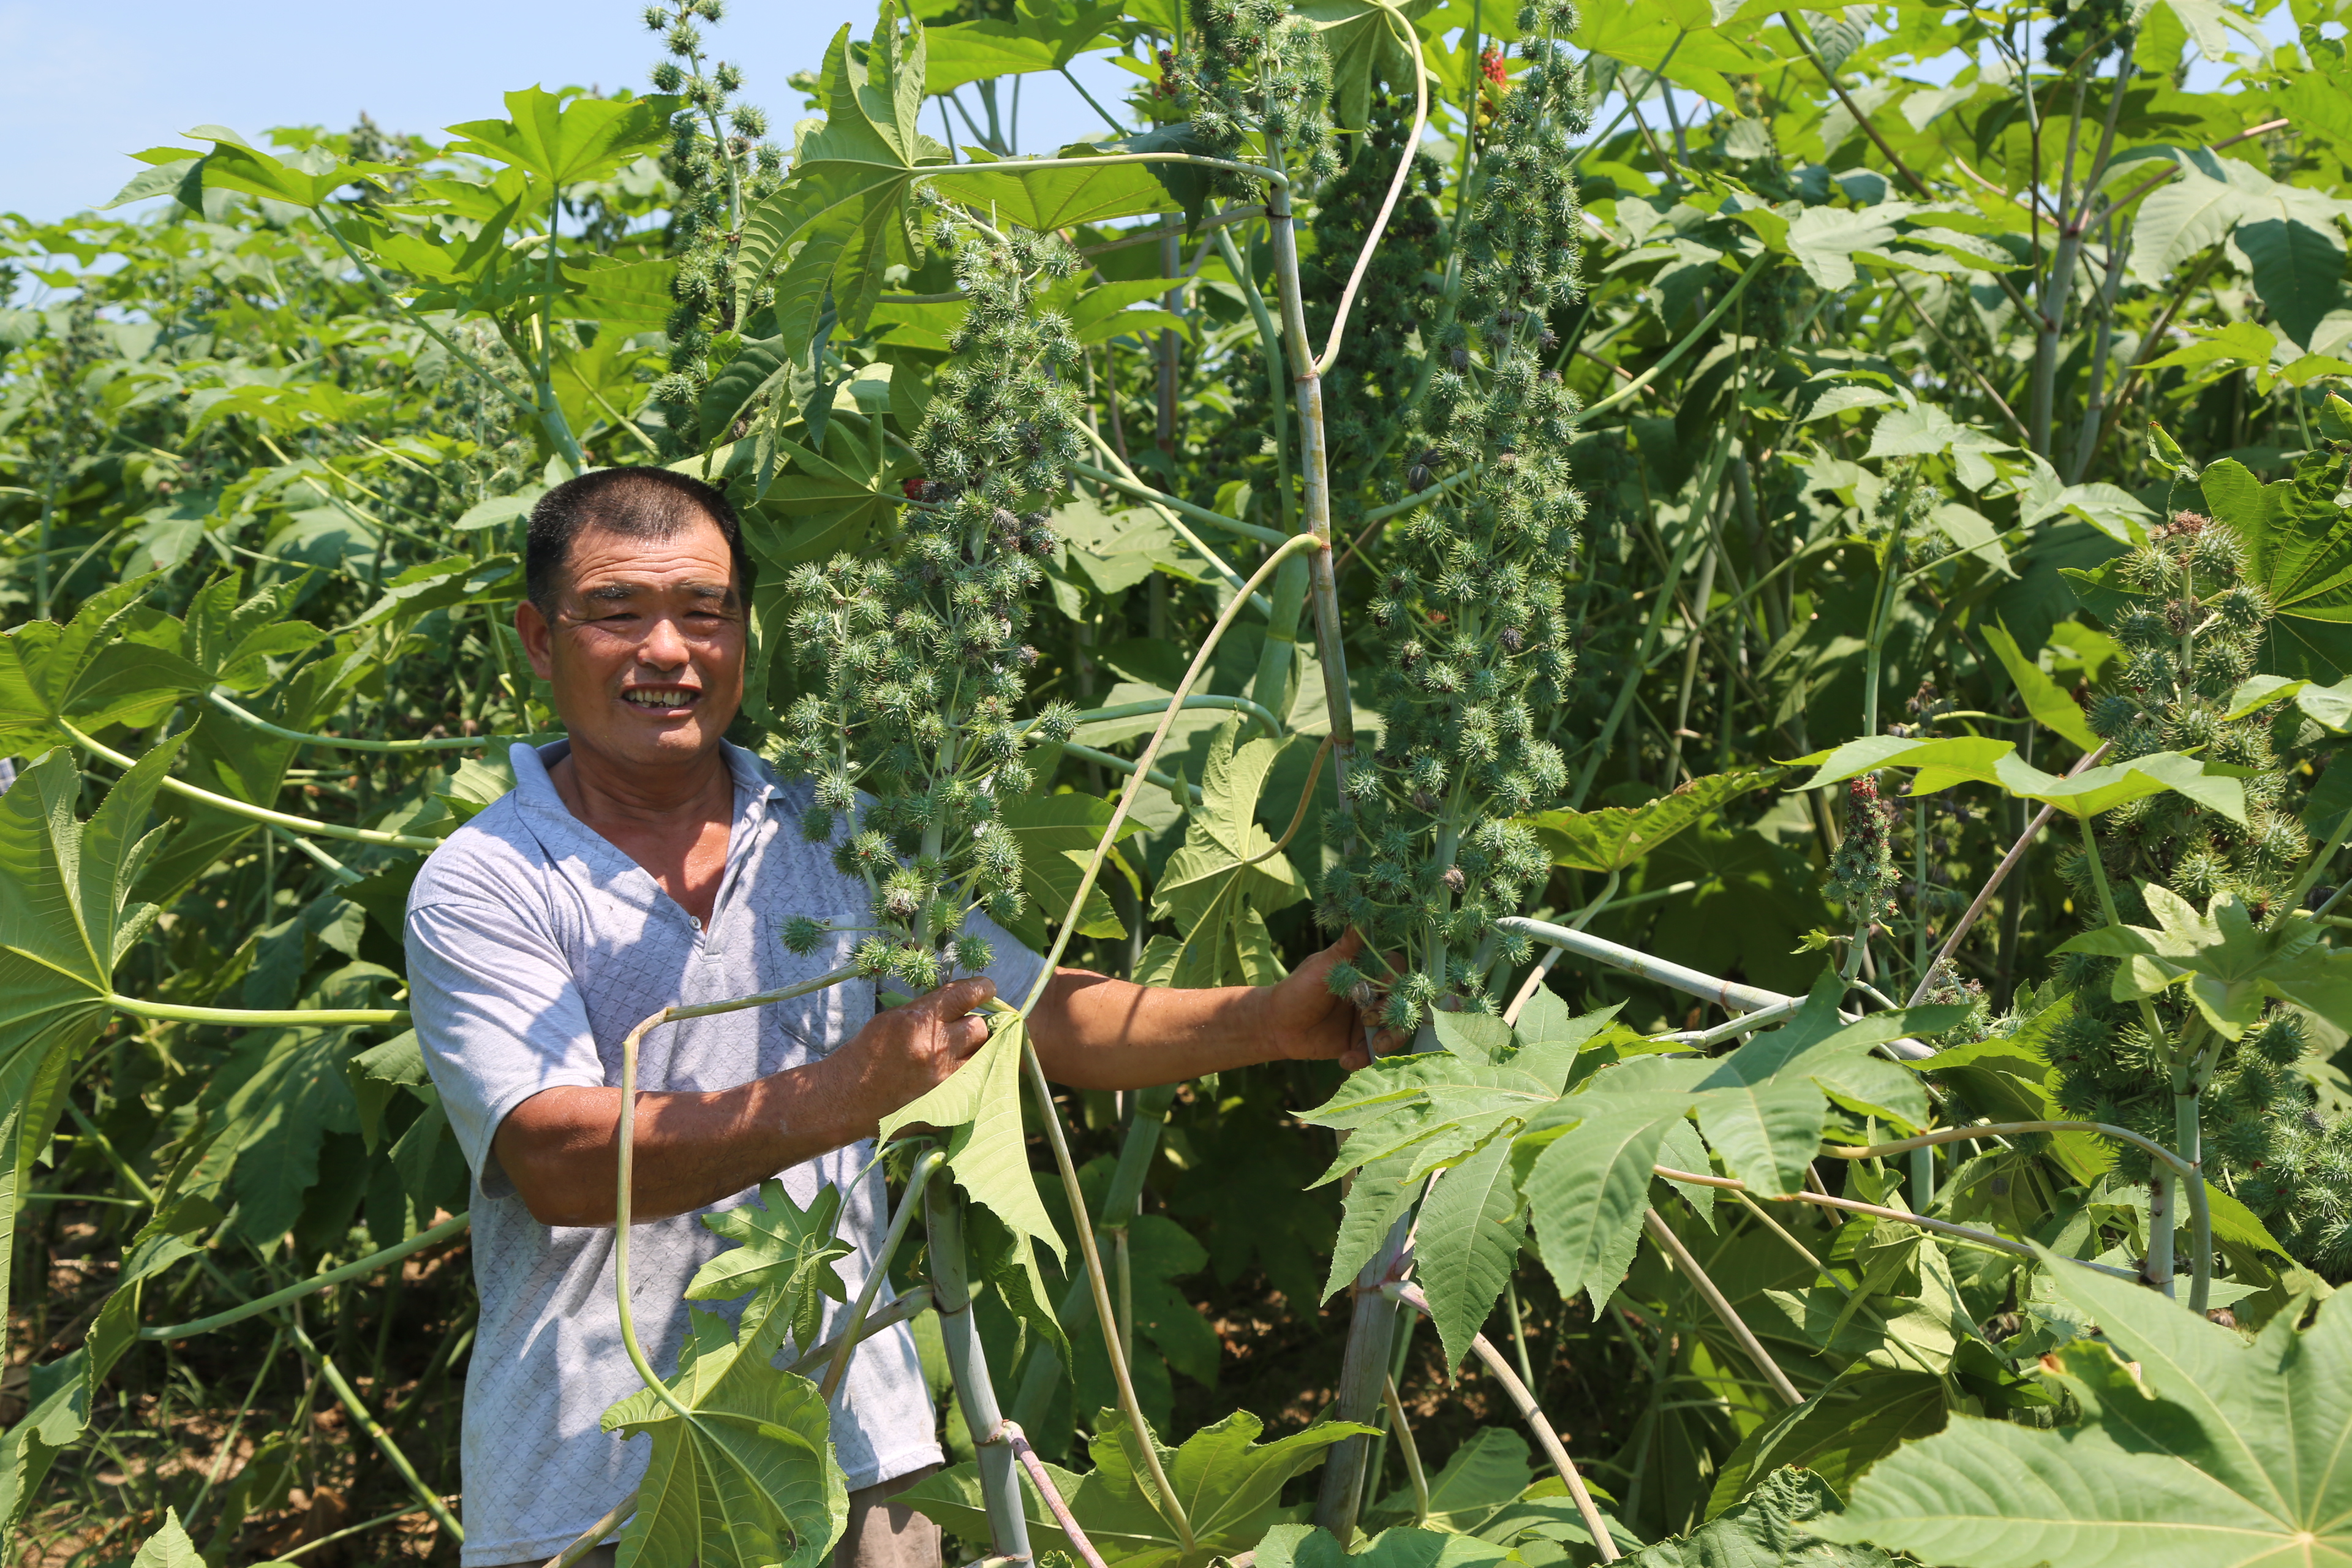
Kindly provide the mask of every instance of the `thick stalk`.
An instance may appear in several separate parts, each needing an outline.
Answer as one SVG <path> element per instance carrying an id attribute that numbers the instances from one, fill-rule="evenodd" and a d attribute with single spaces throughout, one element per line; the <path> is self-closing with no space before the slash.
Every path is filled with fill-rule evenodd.
<path id="1" fill-rule="evenodd" d="M 1299 421 L 1304 535 L 1320 545 L 1309 560 L 1309 590 L 1315 614 L 1317 646 L 1325 689 L 1338 810 L 1349 813 L 1348 784 L 1355 752 L 1353 714 L 1331 542 L 1332 524 L 1321 377 L 1310 355 L 1289 189 L 1284 184 L 1271 187 L 1266 208 L 1285 337 L 1300 349 L 1292 367 L 1295 400 Z M 1371 1413 L 1369 1403 L 1361 1410 L 1338 1412 L 1339 1419 L 1364 1421 Z"/>
<path id="2" fill-rule="evenodd" d="M 152 1002 L 110 993 L 107 1004 L 114 1010 L 136 1016 L 160 1021 L 179 1022 L 230 1027 L 317 1026 L 406 1024 L 411 1015 L 403 1009 L 319 1009 L 240 1010 Z"/>
<path id="3" fill-rule="evenodd" d="M 1386 1291 L 1396 1284 L 1393 1276 L 1409 1243 L 1413 1217 L 1410 1212 L 1397 1218 L 1381 1249 L 1362 1267 L 1351 1289 L 1351 1315 L 1332 1412 L 1337 1419 L 1368 1422 L 1378 1409 L 1390 1371 L 1390 1355 L 1398 1316 L 1395 1302 Z M 1314 1522 L 1347 1544 L 1351 1539 L 1371 1450 L 1370 1439 L 1352 1436 L 1328 1448 L 1318 1485 Z"/>
<path id="4" fill-rule="evenodd" d="M 977 1445 L 980 1478 L 993 1544 L 999 1555 L 1022 1561 L 1032 1557 L 1013 1448 L 1003 1436 L 1003 1421 L 980 1338 L 966 1277 L 961 1201 L 951 1184 L 928 1184 L 922 1195 L 933 1296 L 945 1352 L 968 1428 Z M 1138 1436 L 1148 1448 L 1150 1440 L 1147 1431 Z"/>

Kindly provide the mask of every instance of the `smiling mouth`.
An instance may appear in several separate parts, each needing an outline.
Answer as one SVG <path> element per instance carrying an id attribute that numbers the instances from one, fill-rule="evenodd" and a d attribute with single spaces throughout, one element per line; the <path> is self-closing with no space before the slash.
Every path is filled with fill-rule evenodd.
<path id="1" fill-rule="evenodd" d="M 660 711 L 677 710 L 690 706 L 699 694 L 696 689 L 679 687 L 648 687 L 626 688 L 620 693 L 625 701 L 646 710 Z"/>

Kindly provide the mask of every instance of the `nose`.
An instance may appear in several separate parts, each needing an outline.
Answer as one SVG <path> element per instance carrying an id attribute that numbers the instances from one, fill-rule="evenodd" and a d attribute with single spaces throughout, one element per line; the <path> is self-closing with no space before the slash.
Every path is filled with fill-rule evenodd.
<path id="1" fill-rule="evenodd" d="M 674 618 L 663 615 L 655 618 L 637 651 L 637 662 L 661 669 L 671 669 L 685 666 L 690 659 L 689 645 Z"/>

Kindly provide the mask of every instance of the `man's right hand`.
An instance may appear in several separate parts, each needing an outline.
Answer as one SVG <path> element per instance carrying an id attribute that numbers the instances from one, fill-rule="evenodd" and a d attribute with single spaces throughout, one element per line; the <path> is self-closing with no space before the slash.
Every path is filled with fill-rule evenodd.
<path id="1" fill-rule="evenodd" d="M 995 984 L 982 976 L 950 982 L 903 1005 L 877 1015 L 849 1041 L 824 1059 L 827 1092 L 840 1096 L 836 1102 L 848 1121 L 848 1141 L 875 1136 L 882 1118 L 908 1105 L 947 1079 L 987 1041 L 991 1028 L 987 1018 L 969 1016 L 996 996 Z"/>

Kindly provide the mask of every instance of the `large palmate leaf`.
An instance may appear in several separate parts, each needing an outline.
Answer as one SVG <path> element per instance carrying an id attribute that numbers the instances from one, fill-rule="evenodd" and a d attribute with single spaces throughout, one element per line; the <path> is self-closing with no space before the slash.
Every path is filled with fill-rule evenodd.
<path id="1" fill-rule="evenodd" d="M 1284 742 L 1259 738 L 1237 746 L 1241 722 L 1238 714 L 1222 723 L 1211 741 L 1202 782 L 1202 802 L 1189 815 L 1184 842 L 1169 858 L 1155 890 L 1152 916 L 1174 921 L 1178 936 L 1155 940 L 1146 966 L 1155 980 L 1188 988 L 1269 982 L 1281 976 L 1277 963 L 1270 974 L 1256 972 L 1271 961 L 1272 944 L 1265 935 L 1262 917 L 1305 899 L 1305 882 L 1256 819 L 1258 801 L 1284 748 Z"/>
<path id="2" fill-rule="evenodd" d="M 145 935 L 156 913 L 152 905 L 126 906 L 130 889 L 158 836 L 145 831 L 151 802 L 179 748 L 175 740 L 157 747 L 120 780 L 86 824 L 73 815 L 83 786 L 73 753 L 59 748 L 30 765 L 0 799 L 0 1261 L 10 1256 L 25 1162 L 45 1142 L 62 1110 L 64 1089 L 73 1060 L 112 1010 L 112 973 L 126 951 Z M 0 1336 L 5 1336 L 6 1280 L 0 1278 Z"/>
<path id="3" fill-rule="evenodd" d="M 2259 1021 L 2271 997 L 2282 998 L 2328 1018 L 2352 1018 L 2352 954 L 2331 950 L 2322 940 L 2321 928 L 2298 916 L 2262 928 L 2231 892 L 2216 893 L 2203 912 L 2160 884 L 2143 884 L 2143 895 L 2159 927 L 2110 926 L 2083 933 L 2060 947 L 2059 952 L 2082 952 L 2123 958 L 2112 985 L 2116 1000 L 2135 1000 L 2180 984 L 2210 1027 L 2233 1041 Z"/>
<path id="4" fill-rule="evenodd" d="M 761 1295 L 749 1310 L 786 1325 L 793 1344 L 805 1349 L 817 1343 L 824 1298 L 846 1301 L 848 1292 L 835 1266 L 854 1249 L 834 1235 L 844 1202 L 838 1186 L 827 1183 L 805 1211 L 793 1203 L 779 1178 L 763 1181 L 757 1199 L 723 1211 L 702 1215 L 702 1223 L 713 1232 L 740 1244 L 703 1263 L 684 1292 L 689 1300 L 728 1300 L 757 1290 Z"/>
<path id="5" fill-rule="evenodd" d="M 554 187 L 601 180 L 638 157 L 657 151 L 670 140 L 669 118 L 683 100 L 657 96 L 634 100 L 555 94 L 536 87 L 504 94 L 509 119 L 467 121 L 447 128 L 463 140 L 451 144 L 450 151 L 469 153 L 517 168 Z"/>
<path id="6" fill-rule="evenodd" d="M 984 210 L 992 208 L 999 217 L 1039 231 L 1164 211 L 1171 205 L 1164 184 L 1149 165 L 1105 161 L 1097 168 L 1026 169 L 1020 159 L 995 160 L 975 147 L 971 161 L 951 174 L 940 174 L 930 183 L 942 194 Z M 1062 149 L 1055 159 L 1093 158 L 1102 150 L 1082 143 Z"/>
<path id="7" fill-rule="evenodd" d="M 1623 870 L 1677 834 L 1743 795 L 1770 785 L 1784 770 L 1769 767 L 1740 770 L 1692 781 L 1640 807 L 1542 813 L 1528 819 L 1550 851 L 1555 864 L 1603 873 Z"/>
<path id="8" fill-rule="evenodd" d="M 968 82 L 1005 76 L 1064 69 L 1101 38 L 1105 28 L 1118 20 L 1123 8 L 1118 0 L 1019 0 L 1013 21 L 979 20 L 929 30 L 923 82 L 927 95 L 943 95 Z"/>
<path id="9" fill-rule="evenodd" d="M 1195 1546 L 1190 1552 L 1162 1510 L 1125 1416 L 1108 1408 L 1099 1413 L 1089 1447 L 1096 1468 L 1083 1476 L 1047 1466 L 1080 1528 L 1105 1561 L 1145 1568 L 1203 1568 L 1215 1556 L 1231 1556 L 1255 1545 L 1275 1519 L 1284 1484 L 1320 1462 L 1330 1445 L 1373 1430 L 1352 1423 L 1321 1422 L 1270 1443 L 1257 1443 L 1264 1423 L 1244 1411 L 1201 1429 L 1172 1452 L 1149 1435 L 1192 1525 Z M 966 1464 L 925 1479 L 898 1498 L 957 1533 L 981 1540 L 988 1533 L 975 1467 Z M 1034 1544 L 1078 1555 L 1025 1477 L 1023 1495 Z"/>
<path id="10" fill-rule="evenodd" d="M 878 1136 L 883 1142 L 907 1126 L 930 1126 L 949 1130 L 948 1160 L 956 1180 L 971 1197 L 993 1212 L 1007 1226 L 1045 1244 L 1058 1259 L 1064 1252 L 1060 1237 L 1039 1198 L 1028 1162 L 1020 1097 L 1026 1025 L 1010 1010 L 991 1015 L 991 1037 L 945 1081 L 881 1121 Z"/>
<path id="11" fill-rule="evenodd" d="M 783 322 L 787 294 L 812 301 L 830 287 L 838 319 L 846 333 L 863 331 L 890 267 L 912 263 L 909 197 L 918 168 L 950 162 L 950 150 L 919 132 L 918 121 L 924 97 L 927 37 L 919 23 L 901 34 L 894 8 L 885 5 L 862 58 L 853 53 L 846 24 L 835 35 L 817 77 L 824 121 L 805 122 L 795 144 L 793 180 L 746 215 L 738 258 L 747 287 L 757 287 L 776 268 L 800 278 L 778 278 L 779 321 Z"/>
<path id="12" fill-rule="evenodd" d="M 165 616 L 157 626 L 141 629 L 136 619 L 141 600 L 153 577 L 121 582 L 83 601 L 72 621 L 62 626 L 48 621 L 33 621 L 0 635 L 0 744 L 21 754 L 68 740 L 58 721 L 66 720 L 87 732 L 120 724 L 141 729 L 156 721 L 184 698 L 215 683 L 219 674 L 181 651 L 186 636 Z"/>
<path id="13" fill-rule="evenodd" d="M 639 1505 L 622 1539 L 621 1564 L 696 1563 L 706 1568 L 812 1568 L 824 1561 L 847 1521 L 847 1490 L 830 1442 L 827 1406 L 814 1383 L 768 1363 L 776 1345 L 771 1326 L 747 1313 L 740 1342 L 716 1315 L 695 1310 L 677 1373 L 665 1384 L 681 1410 L 648 1387 L 614 1405 L 602 1418 L 604 1431 L 651 1436 L 652 1451 L 638 1493 Z"/>
<path id="14" fill-rule="evenodd" d="M 2252 1343 L 2160 1295 L 2050 1258 L 2051 1281 L 2106 1342 L 2074 1341 L 2056 1352 L 2062 1379 L 2083 1407 L 2079 1423 L 2051 1432 L 1959 1414 L 1942 1434 L 1904 1447 L 1863 1477 L 1845 1512 L 1815 1527 L 1829 1539 L 1875 1542 L 1932 1562 L 1977 1568 L 2032 1568 L 2046 1562 L 2078 1568 L 2170 1568 L 2352 1563 L 2352 1310 L 2335 1298 L 2322 1304 L 2310 1329 L 2297 1332 L 2294 1312 L 2280 1312 Z"/>

